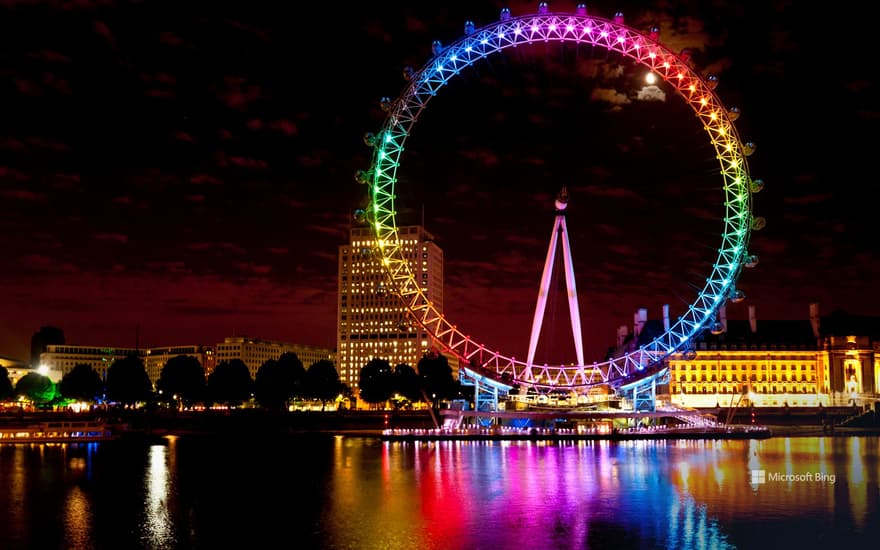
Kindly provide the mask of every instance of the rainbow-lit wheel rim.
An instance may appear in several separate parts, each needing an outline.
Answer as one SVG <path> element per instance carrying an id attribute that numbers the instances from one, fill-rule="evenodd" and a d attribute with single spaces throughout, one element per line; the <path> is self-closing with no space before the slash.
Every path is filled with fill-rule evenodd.
<path id="1" fill-rule="evenodd" d="M 752 146 L 742 144 L 733 123 L 735 111 L 728 111 L 714 92 L 714 80 L 701 78 L 688 64 L 686 59 L 659 43 L 656 34 L 645 35 L 625 25 L 620 14 L 611 21 L 590 15 L 580 6 L 576 13 L 549 13 L 544 3 L 538 14 L 514 17 L 504 9 L 500 21 L 478 29 L 467 28 L 467 35 L 445 48 L 435 47 L 434 56 L 421 69 L 414 71 L 401 97 L 383 106 L 389 112 L 380 133 L 376 135 L 372 167 L 366 175 L 371 201 L 367 215 L 377 240 L 377 251 L 388 271 L 390 286 L 401 298 L 414 319 L 446 350 L 463 359 L 461 367 L 476 375 L 528 386 L 578 389 L 641 376 L 667 356 L 684 348 L 695 335 L 716 322 L 717 310 L 729 299 L 739 299 L 734 285 L 744 265 L 756 260 L 746 252 L 753 221 L 751 210 L 752 186 L 746 160 Z M 487 348 L 451 324 L 427 299 L 401 250 L 395 216 L 395 182 L 406 140 L 427 103 L 453 77 L 477 61 L 506 48 L 548 41 L 588 44 L 619 53 L 648 68 L 674 88 L 699 118 L 716 152 L 725 195 L 725 213 L 721 244 L 711 272 L 693 304 L 661 335 L 639 349 L 604 362 L 587 365 L 531 365 Z"/>

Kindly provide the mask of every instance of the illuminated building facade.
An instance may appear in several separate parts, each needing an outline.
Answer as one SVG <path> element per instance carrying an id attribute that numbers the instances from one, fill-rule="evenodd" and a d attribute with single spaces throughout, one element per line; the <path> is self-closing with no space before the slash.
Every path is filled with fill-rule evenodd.
<path id="1" fill-rule="evenodd" d="M 404 363 L 416 368 L 418 361 L 431 345 L 427 331 L 412 322 L 398 296 L 387 287 L 385 267 L 380 262 L 381 255 L 374 254 L 376 241 L 370 228 L 362 226 L 351 228 L 349 243 L 339 246 L 338 269 L 337 346 L 339 379 L 356 391 L 361 370 L 371 359 L 380 358 L 388 361 L 392 367 Z M 404 256 L 427 298 L 439 312 L 443 312 L 443 284 L 444 270 L 443 253 L 430 234 L 421 226 L 402 226 L 397 229 Z"/>
<path id="2" fill-rule="evenodd" d="M 98 373 L 102 380 L 106 380 L 107 369 L 117 360 L 134 355 L 138 356 L 143 362 L 151 383 L 155 386 L 163 368 L 169 359 L 178 355 L 191 356 L 195 357 L 206 372 L 212 367 L 214 351 L 209 347 L 194 345 L 148 348 L 141 349 L 66 345 L 48 345 L 40 357 L 41 365 L 60 372 L 62 377 L 70 372 L 78 364 L 88 364 Z"/>
<path id="3" fill-rule="evenodd" d="M 672 403 L 697 408 L 738 405 L 764 407 L 845 405 L 877 397 L 880 392 L 880 319 L 836 314 L 819 319 L 817 304 L 811 305 L 811 319 L 801 321 L 757 320 L 751 307 L 749 321 L 724 321 L 724 332 L 717 334 L 705 333 L 697 339 L 689 352 L 674 354 L 667 359 L 670 371 L 669 396 Z"/>
<path id="4" fill-rule="evenodd" d="M 295 353 L 306 369 L 319 360 L 328 360 L 336 365 L 333 350 L 327 348 L 255 338 L 244 336 L 234 336 L 226 337 L 222 343 L 218 343 L 216 347 L 216 364 L 234 359 L 241 359 L 249 369 L 252 379 L 256 378 L 257 371 L 267 360 L 277 360 L 284 353 Z"/>

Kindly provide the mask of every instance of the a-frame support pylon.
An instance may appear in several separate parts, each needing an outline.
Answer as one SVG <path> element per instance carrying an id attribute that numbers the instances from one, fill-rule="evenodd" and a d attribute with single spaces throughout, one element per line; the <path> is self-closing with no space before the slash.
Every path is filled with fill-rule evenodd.
<path id="1" fill-rule="evenodd" d="M 584 365 L 584 361 L 581 325 L 570 245 L 565 220 L 565 212 L 568 201 L 568 195 L 564 186 L 555 201 L 556 216 L 541 280 L 531 333 L 527 361 L 527 366 L 532 367 L 544 316 L 553 269 L 558 241 L 562 241 L 564 267 L 571 326 L 577 358 L 579 365 Z"/>

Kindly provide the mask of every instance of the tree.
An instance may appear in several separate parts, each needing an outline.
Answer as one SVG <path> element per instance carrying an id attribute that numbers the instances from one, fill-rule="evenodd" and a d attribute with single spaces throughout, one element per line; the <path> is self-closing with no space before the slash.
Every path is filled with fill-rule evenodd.
<path id="1" fill-rule="evenodd" d="M 187 355 L 179 355 L 169 359 L 162 369 L 157 385 L 157 390 L 162 394 L 162 400 L 168 402 L 179 399 L 185 407 L 204 399 L 206 384 L 204 369 L 196 357 Z"/>
<path id="2" fill-rule="evenodd" d="M 249 399 L 252 395 L 254 382 L 246 365 L 241 359 L 236 358 L 229 361 L 222 361 L 207 378 L 208 395 L 214 402 L 223 403 L 231 407 L 240 405 L 244 401 Z"/>
<path id="3" fill-rule="evenodd" d="M 302 387 L 305 370 L 296 353 L 288 352 L 283 354 L 276 360 L 267 360 L 258 370 L 254 383 L 254 396 L 262 407 L 272 409 L 286 409 L 288 400 L 295 395 L 302 393 Z"/>
<path id="4" fill-rule="evenodd" d="M 106 387 L 108 400 L 133 406 L 136 402 L 148 401 L 152 394 L 152 385 L 140 358 L 132 355 L 113 362 L 107 371 Z"/>
<path id="5" fill-rule="evenodd" d="M 385 402 L 390 398 L 394 391 L 394 385 L 390 363 L 386 360 L 378 358 L 374 358 L 367 363 L 361 370 L 359 380 L 360 398 L 366 402 L 374 404 Z"/>
<path id="6" fill-rule="evenodd" d="M 33 403 L 42 404 L 48 403 L 54 400 L 56 396 L 56 388 L 54 383 L 47 376 L 34 372 L 30 372 L 19 379 L 15 386 L 15 394 L 24 396 Z"/>
<path id="7" fill-rule="evenodd" d="M 422 386 L 427 395 L 431 395 L 432 405 L 434 408 L 438 408 L 438 399 L 448 398 L 452 396 L 455 389 L 455 381 L 452 375 L 452 370 L 448 363 L 447 358 L 435 350 L 431 350 L 420 359 L 417 366 L 419 375 L 422 380 Z"/>
<path id="8" fill-rule="evenodd" d="M 82 401 L 87 401 L 92 402 L 101 399 L 104 389 L 104 385 L 98 373 L 93 369 L 91 365 L 83 363 L 75 365 L 74 368 L 63 377 L 60 383 L 60 393 L 65 397 Z"/>
<path id="9" fill-rule="evenodd" d="M 285 399 L 299 395 L 303 395 L 306 370 L 302 362 L 294 352 L 285 352 L 277 360 L 284 382 L 288 386 L 289 394 Z"/>
<path id="10" fill-rule="evenodd" d="M 0 400 L 5 400 L 14 395 L 14 389 L 10 380 L 8 376 L 8 370 L 4 367 L 0 366 Z"/>
<path id="11" fill-rule="evenodd" d="M 31 341 L 31 367 L 35 368 L 39 367 L 41 354 L 46 351 L 47 345 L 63 345 L 65 341 L 63 330 L 57 327 L 51 326 L 42 326 L 37 332 L 33 334 Z"/>
<path id="12" fill-rule="evenodd" d="M 332 362 L 326 359 L 322 359 L 312 364 L 306 373 L 304 386 L 306 395 L 321 400 L 323 412 L 327 401 L 335 399 L 342 392 L 342 385 L 339 380 L 338 372 Z"/>
<path id="13" fill-rule="evenodd" d="M 422 395 L 421 380 L 414 368 L 406 364 L 398 364 L 394 369 L 394 391 L 410 401 L 418 401 L 422 400 Z"/>

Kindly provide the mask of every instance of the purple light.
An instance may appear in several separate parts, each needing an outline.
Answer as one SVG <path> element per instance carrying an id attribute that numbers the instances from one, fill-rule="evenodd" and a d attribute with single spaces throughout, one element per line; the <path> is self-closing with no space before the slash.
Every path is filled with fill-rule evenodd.
<path id="1" fill-rule="evenodd" d="M 573 30 L 573 26 L 569 24 L 570 25 L 566 25 L 566 30 L 567 32 L 571 32 Z"/>
<path id="2" fill-rule="evenodd" d="M 551 24 L 549 27 L 550 32 L 551 31 L 555 31 L 557 27 L 556 26 L 555 24 Z"/>
<path id="3" fill-rule="evenodd" d="M 538 31 L 538 26 L 536 25 L 532 25 L 531 30 L 534 34 L 535 33 Z"/>

